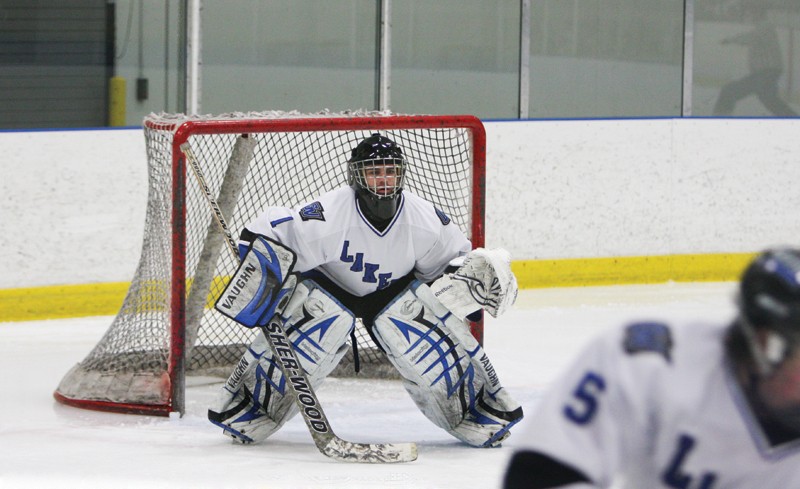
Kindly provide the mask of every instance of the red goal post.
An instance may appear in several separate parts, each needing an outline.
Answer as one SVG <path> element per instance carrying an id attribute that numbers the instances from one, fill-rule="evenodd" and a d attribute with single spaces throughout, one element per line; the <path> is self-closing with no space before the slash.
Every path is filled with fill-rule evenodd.
<path id="1" fill-rule="evenodd" d="M 187 116 L 180 114 L 152 114 L 143 121 L 148 154 L 149 190 L 144 242 L 139 266 L 121 309 L 102 339 L 83 361 L 69 371 L 53 394 L 59 402 L 85 408 L 119 412 L 160 415 L 185 411 L 186 374 L 226 378 L 255 333 L 221 316 L 211 306 L 236 268 L 236 263 L 224 247 L 224 238 L 211 218 L 211 211 L 180 147 L 188 143 L 234 236 L 265 207 L 275 205 L 292 207 L 346 184 L 346 164 L 350 151 L 360 140 L 374 132 L 385 134 L 402 146 L 409 162 L 406 189 L 427 199 L 453 219 L 477 248 L 484 245 L 486 135 L 481 120 L 469 115 L 392 115 L 384 112 L 303 114 L 278 112 L 263 112 L 214 116 Z M 364 376 L 386 377 L 394 372 L 363 330 L 357 338 Z M 348 355 L 333 375 L 348 375 L 352 370 L 352 353 Z M 473 334 L 482 342 L 483 323 L 471 324 Z"/>

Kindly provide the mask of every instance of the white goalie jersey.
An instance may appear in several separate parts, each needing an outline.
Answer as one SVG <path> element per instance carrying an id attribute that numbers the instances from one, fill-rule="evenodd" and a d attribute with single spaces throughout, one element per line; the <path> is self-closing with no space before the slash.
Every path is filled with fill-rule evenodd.
<path id="1" fill-rule="evenodd" d="M 638 323 L 603 335 L 587 347 L 565 375 L 560 378 L 537 406 L 525 431 L 521 435 L 519 449 L 542 453 L 583 473 L 598 487 L 622 486 L 627 488 L 742 489 L 780 489 L 800 487 L 800 438 L 771 445 L 752 413 L 739 384 L 734 378 L 724 350 L 725 327 L 694 324 L 671 327 L 658 323 Z"/>
<path id="2" fill-rule="evenodd" d="M 324 194 L 314 201 L 291 209 L 283 207 L 270 207 L 246 227 L 249 231 L 270 237 L 292 249 L 298 256 L 295 270 L 302 272 L 317 269 L 347 292 L 360 297 L 389 286 L 393 280 L 401 278 L 414 270 L 421 281 L 429 281 L 441 275 L 449 261 L 470 251 L 471 244 L 458 227 L 448 216 L 423 199 L 407 191 L 402 192 L 396 214 L 384 230 L 380 231 L 370 224 L 359 208 L 354 190 L 348 186 Z"/>

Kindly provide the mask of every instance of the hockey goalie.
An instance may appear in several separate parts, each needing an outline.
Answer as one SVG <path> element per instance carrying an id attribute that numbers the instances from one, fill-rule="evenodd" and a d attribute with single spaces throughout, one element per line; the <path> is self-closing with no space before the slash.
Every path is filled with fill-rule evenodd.
<path id="1" fill-rule="evenodd" d="M 423 414 L 432 422 L 466 444 L 478 447 L 499 446 L 523 415 L 521 407 L 503 387 L 486 353 L 469 331 L 467 320 L 477 320 L 484 310 L 496 318 L 515 302 L 518 284 L 510 268 L 510 255 L 504 250 L 476 249 L 447 215 L 422 198 L 403 189 L 408 165 L 401 147 L 388 137 L 375 133 L 355 146 L 347 163 L 348 184 L 295 208 L 270 207 L 245 227 L 240 236 L 239 251 L 243 262 L 214 307 L 246 327 L 260 327 L 277 317 L 281 322 L 314 389 L 320 385 L 344 356 L 357 316 L 400 374 L 403 385 Z M 281 370 L 265 337 L 260 333 L 225 383 L 214 406 L 209 409 L 209 419 L 237 442 L 252 443 L 266 439 L 298 412 Z"/>

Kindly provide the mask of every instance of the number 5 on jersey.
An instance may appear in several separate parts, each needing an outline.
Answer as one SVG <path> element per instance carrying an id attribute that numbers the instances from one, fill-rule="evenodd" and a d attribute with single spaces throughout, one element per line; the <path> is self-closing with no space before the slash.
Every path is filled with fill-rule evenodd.
<path id="1" fill-rule="evenodd" d="M 578 383 L 572 394 L 574 398 L 564 406 L 563 412 L 566 417 L 575 423 L 580 425 L 584 425 L 590 422 L 594 417 L 599 406 L 599 395 L 605 391 L 606 385 L 604 378 L 599 374 L 589 371 L 582 378 Z"/>

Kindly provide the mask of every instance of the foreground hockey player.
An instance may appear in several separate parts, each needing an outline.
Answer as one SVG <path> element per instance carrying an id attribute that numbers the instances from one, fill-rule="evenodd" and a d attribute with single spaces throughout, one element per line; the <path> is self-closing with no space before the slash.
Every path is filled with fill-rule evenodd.
<path id="1" fill-rule="evenodd" d="M 738 315 L 729 327 L 697 324 L 674 326 L 653 322 L 633 324 L 602 336 L 591 344 L 537 407 L 521 445 L 507 465 L 504 488 L 608 487 L 613 483 L 632 488 L 739 489 L 780 489 L 800 487 L 800 249 L 773 249 L 760 254 L 746 269 L 739 286 Z"/>
<path id="2" fill-rule="evenodd" d="M 404 386 L 426 417 L 461 441 L 477 447 L 498 446 L 509 434 L 509 429 L 522 418 L 522 410 L 501 385 L 493 366 L 464 321 L 486 311 L 496 317 L 504 312 L 516 299 L 517 283 L 510 269 L 510 256 L 503 250 L 471 249 L 471 244 L 449 217 L 428 202 L 403 189 L 407 164 L 401 148 L 388 137 L 374 134 L 355 146 L 348 162 L 348 186 L 333 191 L 295 209 L 270 207 L 242 230 L 239 245 L 243 263 L 215 305 L 219 311 L 248 327 L 263 325 L 278 314 L 313 387 L 318 387 L 344 356 L 356 317 L 360 318 L 371 335 L 403 378 Z M 209 410 L 209 419 L 237 442 L 250 443 L 266 439 L 298 411 L 286 388 L 286 380 L 261 332 L 223 387 L 218 401 Z"/>

